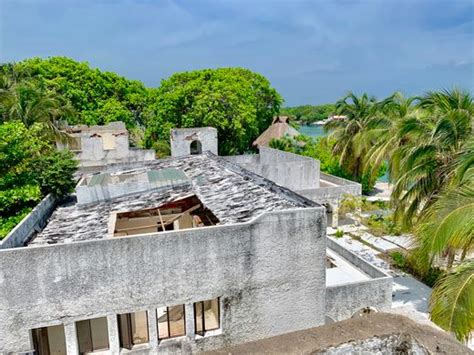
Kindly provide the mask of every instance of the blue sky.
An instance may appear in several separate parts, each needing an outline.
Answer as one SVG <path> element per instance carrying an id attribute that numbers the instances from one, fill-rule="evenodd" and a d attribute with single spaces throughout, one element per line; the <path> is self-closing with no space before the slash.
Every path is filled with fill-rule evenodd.
<path id="1" fill-rule="evenodd" d="M 474 91 L 474 0 L 368 0 L 362 1 L 336 0 L 310 1 L 288 0 L 177 0 L 173 1 L 143 0 L 49 0 L 0 0 L 0 62 L 18 61 L 28 57 L 61 55 L 88 62 L 95 67 L 116 72 L 129 78 L 141 80 L 148 86 L 158 86 L 161 80 L 175 72 L 203 68 L 238 66 L 245 67 L 265 75 L 285 99 L 286 105 L 315 104 L 335 101 L 350 90 L 360 93 L 364 91 L 381 98 L 398 89 L 410 95 L 430 90 L 459 86 Z"/>

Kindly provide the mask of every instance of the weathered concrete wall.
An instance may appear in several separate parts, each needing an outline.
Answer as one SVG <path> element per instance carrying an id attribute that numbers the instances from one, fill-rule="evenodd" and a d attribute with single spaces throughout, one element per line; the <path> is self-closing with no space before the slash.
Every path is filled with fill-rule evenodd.
<path id="1" fill-rule="evenodd" d="M 0 249 L 22 247 L 34 233 L 44 227 L 46 222 L 53 210 L 56 202 L 52 195 L 48 195 L 7 235 L 0 243 Z"/>
<path id="2" fill-rule="evenodd" d="M 310 189 L 317 189 L 319 186 L 320 162 L 314 159 L 287 152 L 281 151 L 276 149 L 260 146 L 258 155 L 231 156 L 225 157 L 228 161 L 240 165 L 246 169 L 273 181 L 277 184 L 295 191 Z"/>
<path id="3" fill-rule="evenodd" d="M 117 139 L 116 149 L 108 150 L 104 150 L 102 144 L 102 139 L 96 137 L 83 140 L 83 150 L 75 155 L 79 162 L 81 167 L 85 167 L 104 166 L 119 163 L 129 163 L 155 160 L 155 151 L 151 149 L 147 150 L 143 149 L 132 149 L 128 147 L 128 136 L 119 136 Z"/>
<path id="4" fill-rule="evenodd" d="M 304 196 L 313 201 L 323 204 L 329 203 L 336 204 L 343 199 L 345 195 L 361 196 L 362 192 L 362 188 L 361 184 L 348 180 L 324 173 L 320 173 L 320 177 L 322 184 L 318 189 L 297 189 L 296 192 L 303 196 Z M 329 182 L 338 186 L 327 186 L 322 183 L 327 182 Z"/>
<path id="5" fill-rule="evenodd" d="M 129 135 L 124 122 L 111 122 L 106 125 L 89 127 L 85 125 L 70 127 L 72 129 L 71 136 L 80 139 L 80 149 L 74 151 L 76 157 L 79 161 L 79 167 L 85 167 L 104 166 L 109 164 L 153 160 L 155 159 L 155 153 L 153 149 L 146 150 L 129 147 Z M 57 142 L 58 149 L 65 149 L 68 145 L 67 143 Z"/>
<path id="6" fill-rule="evenodd" d="M 171 148 L 171 153 L 172 157 L 184 156 L 190 154 L 190 146 L 192 142 L 198 140 L 201 144 L 202 152 L 209 151 L 217 156 L 218 152 L 218 144 L 217 129 L 210 127 L 203 127 L 199 128 L 192 128 L 172 129 L 170 138 Z"/>
<path id="7" fill-rule="evenodd" d="M 242 155 L 226 156 L 223 158 L 232 163 L 240 165 L 244 167 L 246 167 L 246 165 L 250 165 L 250 167 L 257 165 L 260 163 L 260 155 L 258 154 L 246 154 Z"/>
<path id="8" fill-rule="evenodd" d="M 368 280 L 328 287 L 326 291 L 326 315 L 337 322 L 351 317 L 359 310 L 369 307 L 377 309 L 379 311 L 391 309 L 392 297 L 392 278 L 381 270 L 368 263 L 330 238 L 327 238 L 327 247 L 335 252 L 372 278 Z"/>
<path id="9" fill-rule="evenodd" d="M 188 334 L 183 340 L 163 341 L 158 347 L 163 350 L 210 349 L 321 325 L 325 316 L 325 215 L 322 207 L 268 213 L 244 224 L 212 227 L 50 246 L 9 249 L 0 251 L 0 352 L 30 350 L 29 329 L 61 323 L 65 324 L 69 350 L 74 353 L 78 346 L 74 342 L 74 321 L 102 316 L 108 316 L 111 349 L 119 348 L 116 333 L 116 314 L 149 309 L 150 336 L 155 335 L 147 352 L 156 353 L 156 321 L 152 313 L 159 306 L 185 304 L 187 311 L 192 313 L 192 302 L 222 297 L 222 335 L 199 337 L 194 341 L 192 314 L 186 314 Z"/>

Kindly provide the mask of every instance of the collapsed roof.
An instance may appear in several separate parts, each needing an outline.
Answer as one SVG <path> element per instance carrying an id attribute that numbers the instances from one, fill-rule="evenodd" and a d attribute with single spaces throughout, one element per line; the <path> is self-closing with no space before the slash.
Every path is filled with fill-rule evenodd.
<path id="1" fill-rule="evenodd" d="M 143 209 L 156 208 L 170 202 L 180 200 L 193 194 L 217 217 L 219 225 L 246 222 L 266 212 L 296 208 L 313 207 L 315 203 L 262 177 L 261 177 L 208 152 L 201 155 L 197 155 L 143 162 L 135 169 L 121 165 L 107 169 L 104 176 L 108 177 L 126 169 L 126 174 L 131 174 L 135 171 L 145 171 L 154 174 L 162 169 L 177 169 L 183 172 L 191 182 L 186 184 L 171 184 L 162 186 L 159 190 L 153 189 L 120 196 L 83 205 L 79 205 L 76 200 L 65 203 L 57 207 L 50 218 L 46 227 L 31 240 L 29 246 L 72 242 L 108 238 L 108 225 L 111 214 L 115 212 L 136 211 Z M 91 177 L 86 177 L 87 181 L 91 182 Z"/>

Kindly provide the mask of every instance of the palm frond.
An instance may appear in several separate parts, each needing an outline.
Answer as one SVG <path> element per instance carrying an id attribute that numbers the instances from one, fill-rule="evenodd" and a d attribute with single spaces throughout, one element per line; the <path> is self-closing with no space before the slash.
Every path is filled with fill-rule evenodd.
<path id="1" fill-rule="evenodd" d="M 430 300 L 430 308 L 431 318 L 434 322 L 447 331 L 454 333 L 457 339 L 465 342 L 470 338 L 470 334 L 474 328 L 474 260 L 467 260 L 452 271 L 446 274 L 438 281 L 433 290 Z"/>

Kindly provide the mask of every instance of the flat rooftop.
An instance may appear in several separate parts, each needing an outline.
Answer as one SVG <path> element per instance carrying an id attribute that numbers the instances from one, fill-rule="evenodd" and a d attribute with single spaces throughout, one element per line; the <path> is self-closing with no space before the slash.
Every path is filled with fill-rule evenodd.
<path id="1" fill-rule="evenodd" d="M 327 257 L 332 266 L 326 268 L 326 287 L 334 286 L 373 279 L 373 278 L 362 271 L 345 259 L 332 250 L 328 248 L 327 251 Z"/>
<path id="2" fill-rule="evenodd" d="M 111 216 L 117 213 L 130 212 L 156 208 L 167 204 L 194 196 L 218 219 L 217 225 L 222 225 L 246 222 L 266 212 L 297 208 L 315 207 L 317 204 L 293 192 L 210 153 L 143 162 L 138 165 L 121 165 L 113 166 L 101 172 L 111 174 L 123 172 L 131 175 L 135 171 L 158 171 L 162 169 L 176 169 L 181 171 L 189 178 L 189 183 L 177 185 L 164 185 L 158 190 L 143 191 L 83 205 L 77 204 L 77 199 L 73 198 L 57 207 L 49 219 L 45 228 L 34 236 L 28 245 L 33 246 L 90 240 L 103 239 L 109 237 L 109 227 Z M 84 176 L 86 180 L 91 176 Z"/>
<path id="3" fill-rule="evenodd" d="M 431 326 L 419 324 L 408 318 L 400 315 L 385 313 L 374 313 L 319 327 L 285 334 L 239 345 L 227 347 L 213 351 L 204 352 L 203 354 L 212 355 L 257 354 L 362 354 L 382 353 L 393 354 L 474 354 L 471 350 L 457 341 L 449 334 Z M 377 343 L 387 345 L 383 340 L 390 340 L 392 347 L 374 348 L 370 346 Z"/>

